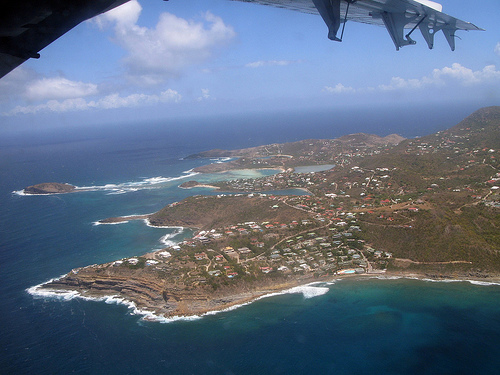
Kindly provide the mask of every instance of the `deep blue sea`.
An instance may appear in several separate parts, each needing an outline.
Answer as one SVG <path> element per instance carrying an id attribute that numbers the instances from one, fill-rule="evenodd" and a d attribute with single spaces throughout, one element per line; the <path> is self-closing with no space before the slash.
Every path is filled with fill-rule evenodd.
<path id="1" fill-rule="evenodd" d="M 456 118 L 443 116 L 450 124 L 428 115 L 418 128 L 407 125 L 409 120 L 397 122 L 393 113 L 314 114 L 213 118 L 208 119 L 126 124 L 83 128 L 0 133 L 0 374 L 414 374 L 496 374 L 500 367 L 500 285 L 481 285 L 464 282 L 447 283 L 404 279 L 349 279 L 304 288 L 299 292 L 265 298 L 234 310 L 193 320 L 166 323 L 146 322 L 125 306 L 78 299 L 67 300 L 33 297 L 26 289 L 79 267 L 136 255 L 162 247 L 162 240 L 176 241 L 190 235 L 189 231 L 152 228 L 141 222 L 112 225 L 93 225 L 97 220 L 112 216 L 150 213 L 192 194 L 212 193 L 206 189 L 183 190 L 176 186 L 186 179 L 205 181 L 235 176 L 192 175 L 191 169 L 210 161 L 182 159 L 187 155 L 213 148 L 238 148 L 310 138 L 330 138 L 361 131 L 385 135 L 396 132 L 406 136 L 424 135 L 454 125 Z M 94 187 L 95 191 L 46 196 L 24 196 L 14 193 L 29 185 L 51 181 L 66 182 L 82 187 Z"/>

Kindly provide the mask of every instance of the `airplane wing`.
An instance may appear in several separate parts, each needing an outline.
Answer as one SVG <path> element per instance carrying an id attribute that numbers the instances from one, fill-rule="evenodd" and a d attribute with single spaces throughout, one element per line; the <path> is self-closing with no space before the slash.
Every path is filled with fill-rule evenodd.
<path id="1" fill-rule="evenodd" d="M 472 24 L 460 20 L 441 12 L 441 5 L 429 0 L 233 0 L 285 8 L 307 13 L 320 14 L 329 28 L 328 38 L 341 42 L 343 33 L 338 37 L 339 26 L 349 20 L 386 27 L 397 49 L 403 46 L 416 43 L 410 37 L 415 29 L 419 28 L 429 47 L 433 48 L 434 36 L 439 30 L 443 32 L 452 50 L 455 50 L 455 31 L 460 30 L 483 30 Z M 130 0 L 2 0 L 0 4 L 0 78 L 30 58 L 40 58 L 39 51 L 80 23 L 125 3 Z M 404 29 L 412 29 L 406 35 Z"/>
<path id="2" fill-rule="evenodd" d="M 19 0 L 15 1 L 9 0 L 0 1 L 0 78 L 30 58 L 40 58 L 39 51 L 83 21 L 121 5 L 130 0 Z"/>
<path id="3" fill-rule="evenodd" d="M 442 31 L 452 50 L 455 50 L 455 31 L 460 30 L 484 30 L 470 23 L 463 21 L 443 13 L 441 4 L 428 0 L 233 0 L 289 9 L 312 14 L 320 14 L 328 27 L 328 36 L 330 40 L 341 41 L 343 35 L 337 36 L 341 24 L 345 24 L 349 20 L 374 25 L 385 26 L 389 33 L 397 50 L 402 46 L 416 44 L 410 35 L 418 28 L 431 50 L 434 44 L 434 36 L 438 31 Z M 411 31 L 405 34 L 405 29 Z"/>

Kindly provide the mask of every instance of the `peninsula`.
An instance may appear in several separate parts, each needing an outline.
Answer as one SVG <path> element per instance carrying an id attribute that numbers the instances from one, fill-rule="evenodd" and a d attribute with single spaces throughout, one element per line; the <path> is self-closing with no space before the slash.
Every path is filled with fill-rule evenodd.
<path id="1" fill-rule="evenodd" d="M 194 180 L 190 180 L 179 185 L 179 188 L 186 189 L 190 189 L 200 187 L 207 188 L 211 188 L 218 189 L 218 187 L 212 185 L 204 184 Z"/>
<path id="2" fill-rule="evenodd" d="M 217 149 L 190 155 L 185 159 L 208 158 L 231 158 L 232 160 L 223 163 L 219 162 L 195 168 L 194 172 L 207 173 L 213 173 L 231 170 L 264 168 L 282 170 L 293 170 L 294 167 L 337 163 L 343 164 L 345 156 L 367 151 L 373 151 L 380 147 L 391 145 L 395 145 L 405 139 L 395 133 L 384 137 L 361 133 L 344 136 L 336 139 L 313 139 L 281 144 L 273 144 L 237 150 L 223 150 Z"/>
<path id="3" fill-rule="evenodd" d="M 334 140 L 312 140 L 233 151 L 213 150 L 190 157 L 232 157 L 233 161 L 212 164 L 206 168 L 211 171 L 219 165 L 248 168 L 281 167 L 281 173 L 255 179 L 242 179 L 213 183 L 222 192 L 232 192 L 232 195 L 195 196 L 170 204 L 154 214 L 122 218 L 122 220 L 145 219 L 152 225 L 192 227 L 196 230 L 194 237 L 156 252 L 76 269 L 62 277 L 39 286 L 42 290 L 71 291 L 89 297 L 115 296 L 132 302 L 140 309 L 163 317 L 195 315 L 247 302 L 268 293 L 315 281 L 329 280 L 340 275 L 415 275 L 439 279 L 445 278 L 495 280 L 500 277 L 500 106 L 480 109 L 455 127 L 417 139 L 387 138 L 357 134 Z M 307 189 L 312 194 L 297 196 L 274 196 L 266 191 L 297 188 Z M 299 173 L 294 170 L 301 165 L 332 165 L 329 169 L 316 172 Z M 198 183 L 192 182 L 183 187 L 195 187 Z M 118 217 L 107 221 L 116 223 Z"/>

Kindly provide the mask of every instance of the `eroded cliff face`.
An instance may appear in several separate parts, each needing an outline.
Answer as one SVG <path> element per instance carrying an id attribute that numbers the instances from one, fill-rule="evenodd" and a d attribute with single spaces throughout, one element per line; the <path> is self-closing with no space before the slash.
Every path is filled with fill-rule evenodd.
<path id="1" fill-rule="evenodd" d="M 163 282 L 152 275 L 132 272 L 125 273 L 119 272 L 107 273 L 99 272 L 99 268 L 87 267 L 79 270 L 74 270 L 62 278 L 44 285 L 43 288 L 57 290 L 71 290 L 79 292 L 82 296 L 91 297 L 114 296 L 119 296 L 135 303 L 139 306 L 156 309 L 163 306 L 164 302 L 162 295 L 163 291 Z"/>
<path id="2" fill-rule="evenodd" d="M 237 304 L 245 303 L 265 294 L 298 284 L 297 280 L 267 280 L 254 283 L 241 282 L 220 287 L 215 290 L 210 285 L 200 284 L 195 287 L 186 285 L 181 282 L 176 283 L 143 269 L 134 270 L 117 267 L 111 272 L 97 266 L 91 266 L 74 270 L 62 278 L 55 280 L 43 285 L 43 289 L 63 291 L 67 290 L 76 291 L 85 297 L 97 298 L 107 296 L 116 296 L 134 303 L 139 309 L 148 311 L 160 316 L 166 317 L 199 315 L 210 311 L 221 310 Z"/>

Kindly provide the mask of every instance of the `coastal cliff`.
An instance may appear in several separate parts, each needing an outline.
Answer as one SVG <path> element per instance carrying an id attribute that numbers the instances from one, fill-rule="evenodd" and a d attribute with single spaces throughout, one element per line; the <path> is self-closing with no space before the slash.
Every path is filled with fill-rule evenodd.
<path id="1" fill-rule="evenodd" d="M 310 218 L 308 213 L 266 198 L 241 196 L 227 196 L 223 197 L 203 196 L 196 196 L 184 199 L 183 201 L 168 205 L 159 211 L 149 216 L 149 223 L 154 226 L 179 226 L 195 228 L 202 230 L 208 230 L 216 228 L 220 228 L 242 222 L 254 222 L 271 221 L 285 222 L 291 219 L 300 220 Z"/>
<path id="2" fill-rule="evenodd" d="M 98 298 L 110 296 L 117 296 L 135 304 L 139 309 L 164 317 L 201 315 L 208 312 L 226 309 L 232 306 L 247 303 L 261 296 L 298 285 L 297 281 L 284 278 L 277 280 L 265 280 L 249 283 L 242 282 L 225 285 L 215 290 L 209 285 L 199 285 L 195 288 L 179 283 L 170 283 L 149 269 L 139 269 L 133 270 L 113 264 L 106 264 L 89 268 L 84 268 L 75 270 L 60 280 L 56 280 L 40 288 L 55 289 L 62 291 L 77 291 L 81 296 L 89 298 Z M 311 279 L 306 278 L 303 282 Z M 95 274 L 99 270 L 103 271 Z"/>

